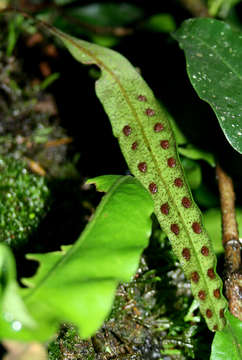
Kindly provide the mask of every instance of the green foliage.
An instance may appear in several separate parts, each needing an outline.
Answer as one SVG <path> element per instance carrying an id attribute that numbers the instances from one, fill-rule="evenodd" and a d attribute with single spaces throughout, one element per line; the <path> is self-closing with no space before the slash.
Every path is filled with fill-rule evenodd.
<path id="1" fill-rule="evenodd" d="M 186 145 L 188 142 L 187 138 L 185 136 L 178 126 L 173 117 L 168 114 L 170 113 L 167 113 L 167 117 L 169 118 L 169 121 L 175 137 L 178 147 L 179 149 L 179 145 Z"/>
<path id="2" fill-rule="evenodd" d="M 156 14 L 152 16 L 144 23 L 144 27 L 152 31 L 161 32 L 170 32 L 175 31 L 176 27 L 176 24 L 174 18 L 169 14 L 162 13 L 160 14 Z"/>
<path id="3" fill-rule="evenodd" d="M 226 312 L 227 326 L 220 332 L 216 333 L 212 346 L 212 350 L 210 360 L 224 360 L 228 359 L 228 355 L 230 360 L 242 360 L 242 322 L 236 318 L 228 312 Z"/>
<path id="4" fill-rule="evenodd" d="M 40 85 L 40 88 L 42 91 L 46 89 L 57 80 L 60 76 L 60 74 L 58 73 L 54 73 L 50 75 L 44 80 L 43 81 Z"/>
<path id="5" fill-rule="evenodd" d="M 12 18 L 9 23 L 8 28 L 8 41 L 7 52 L 7 56 L 11 56 L 15 46 L 20 33 L 20 27 L 24 19 L 22 15 L 17 15 L 17 16 Z"/>
<path id="6" fill-rule="evenodd" d="M 175 140 L 166 112 L 155 99 L 152 92 L 139 74 L 125 58 L 116 52 L 69 36 L 50 26 L 50 31 L 62 41 L 77 60 L 85 64 L 95 64 L 103 71 L 96 85 L 96 92 L 108 115 L 112 125 L 114 135 L 118 138 L 121 149 L 131 171 L 151 194 L 154 201 L 155 213 L 162 228 L 169 237 L 176 255 L 179 259 L 188 278 L 192 280 L 191 285 L 193 293 L 199 302 L 201 311 L 205 318 L 210 329 L 214 331 L 223 328 L 225 322 L 220 313 L 226 306 L 226 302 L 221 293 L 221 281 L 219 277 L 212 279 L 207 274 L 208 269 L 214 269 L 216 262 L 216 258 L 206 231 L 202 224 L 201 214 L 193 200 L 178 157 Z M 220 295 L 215 298 L 214 293 L 215 289 L 220 289 Z M 175 179 L 180 179 L 177 187 Z"/>
<path id="7" fill-rule="evenodd" d="M 210 236 L 213 243 L 214 249 L 217 254 L 225 252 L 224 251 L 224 250 L 221 239 L 222 239 L 222 218 L 221 209 L 217 208 L 212 208 L 204 212 L 204 222 Z M 242 234 L 242 209 L 240 208 L 236 208 L 236 219 L 238 224 L 238 228 L 239 234 Z"/>
<path id="8" fill-rule="evenodd" d="M 50 198 L 50 194 L 44 178 L 30 173 L 22 162 L 9 158 L 0 157 L 0 222 L 1 226 L 0 235 L 0 242 L 4 242 L 15 248 L 20 247 L 27 242 L 29 237 L 37 228 L 40 222 L 43 218 L 48 208 L 48 199 Z"/>
<path id="9" fill-rule="evenodd" d="M 218 208 L 212 208 L 204 212 L 204 222 L 213 243 L 214 251 L 215 249 L 216 254 L 222 253 L 225 251 L 224 250 L 221 239 L 222 239 L 222 229 L 221 210 Z"/>
<path id="10" fill-rule="evenodd" d="M 144 14 L 143 10 L 139 7 L 132 4 L 123 2 L 124 3 L 95 3 L 86 5 L 67 8 L 64 13 L 57 15 L 53 23 L 58 28 L 66 32 L 76 36 L 80 36 L 87 35 L 91 40 L 93 42 L 106 47 L 111 47 L 117 44 L 122 33 L 126 31 L 121 29 L 121 27 L 129 26 L 129 24 L 133 23 L 143 18 Z M 165 26 L 169 26 L 169 20 L 167 19 Z M 52 17 L 51 13 L 49 17 Z"/>
<path id="11" fill-rule="evenodd" d="M 185 52 L 187 63 L 187 69 L 190 80 L 200 98 L 204 100 L 210 104 L 216 114 L 222 129 L 227 139 L 230 143 L 238 152 L 242 153 L 242 91 L 241 93 L 242 79 L 241 61 L 242 53 L 242 36 L 241 32 L 236 31 L 229 25 L 221 21 L 210 19 L 203 18 L 199 19 L 192 19 L 185 21 L 179 30 L 173 35 L 176 40 L 178 40 L 181 47 Z"/>
<path id="12" fill-rule="evenodd" d="M 194 190 L 198 188 L 201 184 L 202 180 L 202 173 L 200 165 L 195 161 L 187 158 L 182 158 L 181 160 L 183 168 L 184 168 L 187 180 L 191 189 Z"/>
<path id="13" fill-rule="evenodd" d="M 216 193 L 206 185 L 203 183 L 201 183 L 199 187 L 193 192 L 195 198 L 198 203 L 198 204 L 204 208 L 211 208 L 219 206 L 220 203 Z"/>
<path id="14" fill-rule="evenodd" d="M 26 256 L 30 259 L 38 261 L 40 265 L 35 277 L 23 279 L 24 284 L 29 288 L 22 289 L 21 293 L 29 312 L 38 325 L 34 328 L 22 327 L 17 334 L 5 320 L 1 326 L 4 330 L 3 338 L 17 338 L 26 340 L 37 339 L 46 340 L 53 334 L 62 321 L 70 321 L 77 325 L 81 336 L 88 337 L 94 333 L 101 325 L 111 308 L 116 287 L 119 281 L 129 281 L 136 270 L 142 250 L 146 247 L 151 228 L 152 202 L 148 194 L 138 182 L 129 176 L 125 177 L 114 177 L 95 179 L 98 188 L 100 180 L 101 189 L 108 184 L 109 191 L 103 198 L 96 211 L 95 215 L 75 244 L 68 246 L 62 246 L 61 251 L 44 254 L 33 254 Z"/>
<path id="15" fill-rule="evenodd" d="M 54 1 L 56 4 L 61 6 L 76 2 L 78 0 L 54 0 Z"/>
<path id="16" fill-rule="evenodd" d="M 210 153 L 200 149 L 190 144 L 189 144 L 185 147 L 178 147 L 178 150 L 179 154 L 180 154 L 194 160 L 204 160 L 210 164 L 211 166 L 215 167 L 215 159 L 213 155 L 213 154 Z"/>
<path id="17" fill-rule="evenodd" d="M 54 360 L 61 359 L 64 352 L 65 356 L 72 359 L 85 360 L 95 360 L 95 351 L 91 345 L 91 340 L 81 340 L 78 334 L 78 329 L 72 325 L 65 323 L 61 327 L 57 337 L 54 341 L 49 344 L 48 349 L 48 360 Z"/>
<path id="18" fill-rule="evenodd" d="M 189 159 L 198 160 L 203 160 L 205 161 L 213 167 L 215 166 L 215 159 L 213 154 L 209 152 L 202 150 L 198 148 L 194 145 L 189 143 L 188 140 L 180 129 L 172 116 L 164 109 L 165 114 L 167 117 L 173 131 L 177 146 L 178 152 L 181 155 Z M 163 105 L 160 102 L 161 106 Z M 196 162 L 197 166 L 200 166 L 197 164 Z"/>
<path id="19" fill-rule="evenodd" d="M 29 315 L 23 302 L 23 299 L 20 297 L 18 285 L 16 281 L 16 277 L 15 260 L 12 254 L 10 249 L 5 245 L 0 243 L 0 310 L 0 321 L 1 325 L 0 330 L 0 338 L 2 339 L 6 337 L 5 330 L 5 326 L 7 322 L 10 328 L 12 329 L 13 333 L 19 331 L 23 325 L 30 327 L 34 327 L 35 325 L 34 321 Z"/>
<path id="20" fill-rule="evenodd" d="M 92 24 L 96 26 L 111 26 L 115 27 L 128 25 L 130 23 L 142 17 L 144 12 L 138 7 L 134 5 L 127 3 L 94 3 L 84 6 L 77 7 L 68 10 L 67 14 L 77 19 L 81 22 L 84 22 Z"/>
<path id="21" fill-rule="evenodd" d="M 228 14 L 232 7 L 236 5 L 236 4 L 240 2 L 240 0 L 208 0 L 208 5 L 209 13 L 213 16 L 219 15 L 220 17 L 225 18 Z"/>

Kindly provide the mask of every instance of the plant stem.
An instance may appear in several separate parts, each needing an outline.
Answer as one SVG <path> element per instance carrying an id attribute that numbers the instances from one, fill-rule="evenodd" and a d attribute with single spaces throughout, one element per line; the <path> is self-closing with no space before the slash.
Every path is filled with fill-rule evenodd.
<path id="1" fill-rule="evenodd" d="M 242 320 L 242 305 L 239 294 L 242 283 L 241 262 L 240 246 L 238 230 L 235 211 L 235 196 L 232 179 L 223 171 L 219 165 L 217 165 L 216 170 L 218 181 L 222 214 L 223 234 L 223 244 L 225 251 L 225 262 L 226 274 L 225 287 L 226 293 L 229 303 L 229 309 L 232 314 L 241 320 Z"/>
<path id="2" fill-rule="evenodd" d="M 222 212 L 223 234 L 223 245 L 225 249 L 225 258 L 227 271 L 232 273 L 240 268 L 241 263 L 240 248 L 239 237 L 236 219 L 235 208 L 235 196 L 232 179 L 223 171 L 218 164 L 216 170 L 220 195 L 220 199 Z"/>
<path id="3" fill-rule="evenodd" d="M 180 2 L 183 6 L 185 8 L 195 17 L 210 17 L 207 7 L 204 4 L 202 0 L 179 0 Z"/>

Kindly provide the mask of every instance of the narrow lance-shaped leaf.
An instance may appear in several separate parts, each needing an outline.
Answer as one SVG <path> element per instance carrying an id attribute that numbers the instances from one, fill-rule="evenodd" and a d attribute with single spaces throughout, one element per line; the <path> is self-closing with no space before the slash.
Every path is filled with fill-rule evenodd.
<path id="1" fill-rule="evenodd" d="M 210 329 L 214 331 L 224 328 L 224 310 L 226 306 L 226 301 L 221 294 L 221 281 L 215 272 L 216 258 L 206 231 L 202 224 L 201 214 L 193 199 L 189 189 L 178 156 L 174 136 L 165 112 L 155 98 L 152 92 L 146 83 L 128 60 L 115 51 L 80 40 L 69 36 L 49 26 L 50 31 L 56 36 L 61 39 L 74 57 L 84 64 L 96 64 L 102 71 L 100 79 L 96 83 L 96 92 L 108 115 L 111 122 L 114 135 L 118 138 L 121 149 L 132 173 L 136 176 L 151 195 L 154 201 L 156 215 L 163 229 L 169 237 L 174 251 L 178 257 L 188 278 L 191 279 L 192 290 L 194 295 L 199 302 L 201 311 L 205 318 Z"/>

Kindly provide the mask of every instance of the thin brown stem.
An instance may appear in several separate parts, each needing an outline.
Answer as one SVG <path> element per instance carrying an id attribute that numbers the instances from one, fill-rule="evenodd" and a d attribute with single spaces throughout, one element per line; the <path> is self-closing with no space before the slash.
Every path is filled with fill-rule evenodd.
<path id="1" fill-rule="evenodd" d="M 235 195 L 232 180 L 221 168 L 218 164 L 216 170 L 220 195 L 221 208 L 222 212 L 223 236 L 223 245 L 225 249 L 225 256 L 226 266 L 227 270 L 231 273 L 240 269 L 241 263 L 240 246 L 238 230 L 236 219 L 235 208 Z"/>
<path id="2" fill-rule="evenodd" d="M 76 17 L 65 14 L 63 10 L 59 10 L 59 11 L 64 18 L 71 23 L 72 23 L 80 27 L 100 35 L 113 35 L 119 37 L 129 35 L 133 33 L 133 29 L 129 27 L 122 27 L 100 26 L 91 24 L 80 20 Z"/>
<path id="3" fill-rule="evenodd" d="M 202 0 L 179 0 L 180 2 L 183 6 L 185 8 L 195 17 L 210 17 L 207 7 L 204 4 Z"/>
<path id="4" fill-rule="evenodd" d="M 225 287 L 226 293 L 229 303 L 230 312 L 235 316 L 242 320 L 242 306 L 240 293 L 242 285 L 241 260 L 240 245 L 235 209 L 235 194 L 232 179 L 223 171 L 219 165 L 217 165 L 216 170 L 218 181 L 222 214 L 223 234 L 223 244 L 225 251 L 225 262 L 226 274 Z"/>

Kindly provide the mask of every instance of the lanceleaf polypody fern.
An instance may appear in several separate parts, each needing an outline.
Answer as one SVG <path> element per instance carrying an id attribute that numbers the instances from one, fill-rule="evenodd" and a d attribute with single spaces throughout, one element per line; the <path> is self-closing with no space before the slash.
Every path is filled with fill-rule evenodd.
<path id="1" fill-rule="evenodd" d="M 84 64 L 96 64 L 101 70 L 101 75 L 96 84 L 96 93 L 102 104 L 111 122 L 114 136 L 118 138 L 119 143 L 128 165 L 133 175 L 137 177 L 153 198 L 155 213 L 162 228 L 166 233 L 170 240 L 174 251 L 181 263 L 187 278 L 191 280 L 191 286 L 194 297 L 199 301 L 201 311 L 206 320 L 208 327 L 213 331 L 220 330 L 225 326 L 224 312 L 227 303 L 222 294 L 222 283 L 216 272 L 216 258 L 208 235 L 202 223 L 201 213 L 194 201 L 186 181 L 182 167 L 178 157 L 176 145 L 173 133 L 165 112 L 155 98 L 153 93 L 141 76 L 125 57 L 112 50 L 71 37 L 56 29 L 48 26 L 49 30 L 63 42 L 75 59 Z"/>

